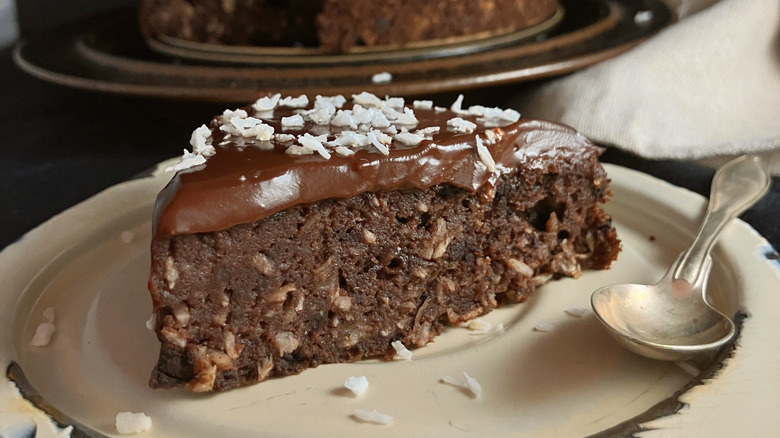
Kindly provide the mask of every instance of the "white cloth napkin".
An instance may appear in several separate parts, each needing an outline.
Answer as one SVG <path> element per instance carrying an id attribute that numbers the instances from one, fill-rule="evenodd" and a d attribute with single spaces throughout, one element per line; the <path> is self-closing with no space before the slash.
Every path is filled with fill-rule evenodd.
<path id="1" fill-rule="evenodd" d="M 775 173 L 780 173 L 780 0 L 666 0 L 678 14 L 680 20 L 631 50 L 617 57 L 568 76 L 545 83 L 514 99 L 512 103 L 525 116 L 557 120 L 574 127 L 595 141 L 616 146 L 650 159 L 710 159 L 711 164 L 719 158 L 750 152 L 766 155 Z"/>

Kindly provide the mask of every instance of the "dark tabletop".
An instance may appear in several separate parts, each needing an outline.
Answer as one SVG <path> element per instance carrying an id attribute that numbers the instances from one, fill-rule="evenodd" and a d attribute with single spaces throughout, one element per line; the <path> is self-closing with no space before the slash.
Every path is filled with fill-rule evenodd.
<path id="1" fill-rule="evenodd" d="M 0 248 L 7 246 L 50 217 L 90 197 L 104 189 L 139 174 L 162 160 L 180 155 L 183 148 L 187 147 L 192 130 L 234 104 L 181 102 L 169 100 L 111 95 L 66 88 L 36 79 L 19 70 L 13 63 L 10 48 L 0 51 L 0 191 Z M 610 147 L 601 159 L 642 171 L 704 195 L 708 192 L 714 170 L 691 164 L 668 161 L 649 161 Z M 774 177 L 772 190 L 764 199 L 741 216 L 776 247 L 780 247 L 780 180 Z M 513 90 L 502 89 L 498 95 L 510 97 Z M 442 96 L 438 104 L 450 102 L 450 96 Z"/>

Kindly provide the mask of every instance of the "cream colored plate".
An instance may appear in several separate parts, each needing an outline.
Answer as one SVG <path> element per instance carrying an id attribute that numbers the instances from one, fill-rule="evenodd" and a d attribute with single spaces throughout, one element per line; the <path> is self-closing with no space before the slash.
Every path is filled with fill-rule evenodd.
<path id="1" fill-rule="evenodd" d="M 608 164 L 614 196 L 608 206 L 623 241 L 623 250 L 612 270 L 586 273 L 578 280 L 565 279 L 547 284 L 528 303 L 499 309 L 485 319 L 506 325 L 504 334 L 478 336 L 463 328 L 448 328 L 433 344 L 415 351 L 412 362 L 363 361 L 352 364 L 326 365 L 289 377 L 215 395 L 193 395 L 180 390 L 150 390 L 146 384 L 158 350 L 157 338 L 143 326 L 152 308 L 146 287 L 149 258 L 150 219 L 155 195 L 169 178 L 169 174 L 127 182 L 109 189 L 51 219 L 0 253 L 0 364 L 18 363 L 43 401 L 90 430 L 115 436 L 115 415 L 121 411 L 143 411 L 153 418 L 153 429 L 144 435 L 161 437 L 352 436 L 456 437 L 475 436 L 509 437 L 580 436 L 601 432 L 632 419 L 671 396 L 695 378 L 673 363 L 651 361 L 626 352 L 610 340 L 591 312 L 580 318 L 567 315 L 565 309 L 589 306 L 590 291 L 608 282 L 654 282 L 692 238 L 705 203 L 701 197 L 648 176 Z M 747 225 L 739 221 L 728 225 L 716 249 L 711 292 L 719 306 L 732 315 L 739 307 L 748 313 L 735 353 L 713 379 L 680 395 L 685 405 L 678 413 L 645 423 L 647 436 L 764 436 L 780 428 L 780 340 L 780 267 L 765 256 L 773 249 Z M 48 417 L 20 398 L 16 387 L 3 377 L 0 383 L 0 432 L 35 420 L 40 437 L 55 436 L 57 430 Z M 56 332 L 50 346 L 35 348 L 27 345 L 47 306 L 56 309 Z M 481 399 L 439 381 L 444 375 L 458 376 L 464 371 L 477 379 L 485 390 Z M 376 409 L 395 418 L 390 427 L 357 422 L 351 415 L 355 409 Z M 346 377 L 367 375 L 371 387 L 365 395 L 356 398 L 342 388 Z M 539 323 L 552 323 L 555 329 L 547 333 L 533 331 Z M 120 237 L 123 231 L 133 232 L 134 239 L 126 244 Z"/>

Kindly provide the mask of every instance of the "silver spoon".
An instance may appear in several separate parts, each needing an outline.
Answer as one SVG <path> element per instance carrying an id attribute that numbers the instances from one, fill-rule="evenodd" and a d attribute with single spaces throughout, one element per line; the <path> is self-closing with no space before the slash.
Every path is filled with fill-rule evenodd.
<path id="1" fill-rule="evenodd" d="M 727 343 L 735 334 L 735 325 L 731 319 L 713 307 L 708 301 L 706 286 L 712 266 L 711 250 L 720 232 L 726 224 L 760 199 L 768 190 L 771 179 L 765 164 L 757 156 L 743 156 L 726 164 L 716 172 L 712 182 L 710 200 L 705 218 L 690 248 L 679 255 L 676 261 L 659 282 L 653 285 L 623 284 L 602 287 L 592 294 L 591 303 L 596 315 L 616 340 L 629 350 L 646 357 L 663 360 L 683 360 L 715 349 Z"/>

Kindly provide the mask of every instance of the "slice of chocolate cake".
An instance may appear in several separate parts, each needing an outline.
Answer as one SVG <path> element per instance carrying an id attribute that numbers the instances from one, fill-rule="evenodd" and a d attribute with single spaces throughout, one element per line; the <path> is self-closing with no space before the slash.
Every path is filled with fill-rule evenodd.
<path id="1" fill-rule="evenodd" d="M 521 302 L 549 279 L 561 276 L 579 277 L 581 269 L 606 269 L 620 251 L 616 233 L 602 207 L 608 196 L 608 179 L 597 158 L 601 151 L 569 127 L 521 118 L 517 111 L 475 106 L 463 111 L 460 97 L 450 109 L 434 107 L 428 100 L 406 106 L 401 98 L 381 99 L 365 92 L 348 101 L 341 96 L 317 99 L 266 97 L 247 108 L 226 112 L 193 132 L 192 148 L 172 170 L 179 171 L 157 198 L 149 286 L 154 303 L 155 329 L 163 346 L 150 382 L 153 387 L 184 385 L 191 391 L 218 391 L 259 382 L 269 377 L 295 374 L 318 364 L 354 361 L 364 357 L 392 357 L 396 340 L 411 348 L 425 346 L 446 326 L 475 318 L 503 304 Z"/>

